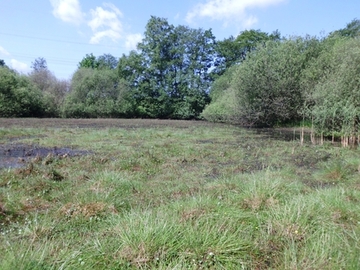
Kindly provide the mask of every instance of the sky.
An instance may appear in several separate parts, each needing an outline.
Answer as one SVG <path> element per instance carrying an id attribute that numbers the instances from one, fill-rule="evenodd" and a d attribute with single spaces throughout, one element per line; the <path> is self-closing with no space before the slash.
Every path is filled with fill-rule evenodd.
<path id="1" fill-rule="evenodd" d="M 322 37 L 333 31 L 343 28 L 354 19 L 360 19 L 360 0 L 354 0 L 175 0 L 39 0 L 0 0 L 0 59 L 4 60 L 6 65 L 24 74 L 28 74 L 31 70 L 31 65 L 37 57 L 43 57 L 47 62 L 48 68 L 58 79 L 69 80 L 77 69 L 79 62 L 88 54 L 99 56 L 105 54 L 110 54 L 118 58 L 136 48 L 136 44 L 142 40 L 146 25 L 151 16 L 166 18 L 173 26 L 184 25 L 196 29 L 201 28 L 205 30 L 211 29 L 217 40 L 222 40 L 231 36 L 236 37 L 241 31 L 255 29 L 270 33 L 278 29 L 284 37 L 308 35 Z"/>

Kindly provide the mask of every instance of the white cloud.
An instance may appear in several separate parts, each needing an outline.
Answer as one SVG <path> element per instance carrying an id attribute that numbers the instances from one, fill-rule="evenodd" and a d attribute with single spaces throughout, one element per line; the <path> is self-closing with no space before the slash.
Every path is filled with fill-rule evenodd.
<path id="1" fill-rule="evenodd" d="M 135 50 L 137 46 L 137 44 L 141 42 L 143 38 L 142 34 L 129 34 L 126 38 L 126 40 L 125 45 L 128 50 Z"/>
<path id="2" fill-rule="evenodd" d="M 7 51 L 1 46 L 0 47 L 0 54 L 6 56 L 10 56 L 10 53 Z"/>
<path id="3" fill-rule="evenodd" d="M 12 59 L 10 60 L 11 64 L 11 68 L 15 69 L 16 70 L 21 73 L 26 73 L 30 71 L 30 69 L 28 65 L 19 61 L 15 59 Z"/>
<path id="4" fill-rule="evenodd" d="M 53 7 L 53 15 L 57 18 L 58 18 L 66 22 L 72 23 L 78 25 L 82 23 L 83 22 L 84 14 L 82 13 L 80 4 L 78 0 L 50 0 L 51 4 Z"/>
<path id="5" fill-rule="evenodd" d="M 249 28 L 257 22 L 257 18 L 253 16 L 248 14 L 247 10 L 250 8 L 260 8 L 269 6 L 277 4 L 286 0 L 207 0 L 207 2 L 203 4 L 199 4 L 195 6 L 192 10 L 188 12 L 186 16 L 186 21 L 191 24 L 195 19 L 208 17 L 210 19 L 223 21 L 224 24 L 227 24 L 232 21 L 236 21 L 242 23 L 244 28 Z"/>
<path id="6" fill-rule="evenodd" d="M 123 29 L 121 21 L 120 22 L 119 17 L 122 17 L 122 12 L 114 5 L 110 3 L 104 3 L 104 7 L 110 9 L 108 10 L 101 7 L 96 7 L 96 9 L 92 9 L 90 12 L 92 19 L 88 23 L 94 34 L 89 42 L 92 44 L 96 44 L 100 42 L 104 38 L 109 38 L 115 42 L 119 40 L 122 36 Z"/>

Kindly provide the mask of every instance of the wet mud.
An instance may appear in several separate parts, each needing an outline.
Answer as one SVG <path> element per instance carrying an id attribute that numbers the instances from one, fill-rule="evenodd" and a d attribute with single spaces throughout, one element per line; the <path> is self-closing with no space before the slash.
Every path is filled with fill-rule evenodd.
<path id="1" fill-rule="evenodd" d="M 19 168 L 25 166 L 27 162 L 28 162 L 35 158 L 44 158 L 50 155 L 54 157 L 62 157 L 60 158 L 69 157 L 88 155 L 91 152 L 83 150 L 78 150 L 65 147 L 56 147 L 50 148 L 42 147 L 34 145 L 18 144 L 8 144 L 6 145 L 0 145 L 0 169 L 13 168 Z"/>

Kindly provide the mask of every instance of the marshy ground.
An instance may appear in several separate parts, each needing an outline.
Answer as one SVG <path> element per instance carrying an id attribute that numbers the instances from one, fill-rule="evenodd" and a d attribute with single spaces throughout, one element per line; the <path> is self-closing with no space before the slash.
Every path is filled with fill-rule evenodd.
<path id="1" fill-rule="evenodd" d="M 59 119 L 0 119 L 0 156 L 3 160 L 0 172 L 0 269 L 359 269 L 360 205 L 360 153 L 355 149 L 346 149 L 327 143 L 323 145 L 300 144 L 296 132 L 278 131 L 273 133 L 199 121 L 92 119 L 71 120 Z M 9 159 L 17 165 L 9 166 Z"/>

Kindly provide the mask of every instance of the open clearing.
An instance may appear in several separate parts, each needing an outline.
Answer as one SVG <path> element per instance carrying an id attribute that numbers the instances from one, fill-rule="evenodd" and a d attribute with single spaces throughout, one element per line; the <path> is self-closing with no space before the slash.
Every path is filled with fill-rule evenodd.
<path id="1" fill-rule="evenodd" d="M 322 145 L 301 144 L 290 132 L 284 138 L 267 133 L 226 125 L 197 121 L 188 121 L 121 119 L 0 119 L 0 158 L 9 158 L 1 163 L 0 176 L 0 269 L 360 269 L 360 154 L 358 150 L 342 148 L 326 143 Z"/>

